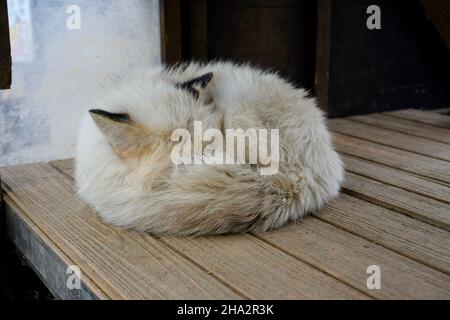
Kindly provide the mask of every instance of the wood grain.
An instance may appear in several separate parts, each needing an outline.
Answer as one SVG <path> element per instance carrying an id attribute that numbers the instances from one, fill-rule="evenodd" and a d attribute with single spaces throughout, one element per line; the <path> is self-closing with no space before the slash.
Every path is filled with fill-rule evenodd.
<path id="1" fill-rule="evenodd" d="M 7 214 L 6 218 L 7 226 L 7 233 L 9 238 L 15 245 L 27 260 L 29 264 L 37 274 L 56 299 L 73 300 L 83 299 L 81 300 L 107 299 L 107 296 L 96 285 L 90 278 L 82 274 L 80 280 L 80 289 L 75 288 L 69 289 L 66 284 L 68 277 L 66 272 L 68 267 L 76 263 L 66 255 L 43 233 L 34 224 L 27 216 L 22 213 L 12 200 L 6 197 L 5 202 L 7 202 Z"/>
<path id="2" fill-rule="evenodd" d="M 129 298 L 133 299 L 158 298 L 240 298 L 235 292 L 184 259 L 159 241 L 149 241 L 146 247 L 139 246 L 130 236 L 131 231 L 124 231 L 107 225 L 101 222 L 95 213 L 74 196 L 75 192 L 73 182 L 48 164 L 33 164 L 24 166 L 6 167 L 1 169 L 2 181 L 9 197 L 20 210 L 68 256 L 79 266 L 83 273 L 95 281 L 97 286 L 110 298 L 118 299 Z"/>
<path id="3" fill-rule="evenodd" d="M 343 183 L 343 190 L 345 192 L 383 207 L 397 211 L 422 221 L 438 226 L 450 231 L 450 205 L 421 195 L 415 194 L 399 188 L 352 173 L 348 172 Z"/>
<path id="4" fill-rule="evenodd" d="M 450 233 L 445 230 L 417 220 L 407 216 L 345 194 L 341 194 L 338 199 L 332 201 L 322 209 L 317 218 L 321 220 L 332 224 L 347 231 L 360 236 L 365 239 L 371 241 L 391 250 L 446 273 L 450 275 Z"/>
<path id="5" fill-rule="evenodd" d="M 387 114 L 369 114 L 371 115 L 355 116 L 349 118 L 349 119 L 360 122 L 379 127 L 393 130 L 407 134 L 412 136 L 416 136 L 444 143 L 450 144 L 450 129 L 438 127 L 414 121 L 391 116 Z"/>
<path id="6" fill-rule="evenodd" d="M 333 133 L 333 142 L 337 150 L 340 152 L 383 164 L 421 176 L 430 178 L 446 185 L 450 185 L 450 163 L 446 161 L 431 158 L 407 151 L 401 150 L 367 141 L 365 140 L 338 133 Z"/>
<path id="7" fill-rule="evenodd" d="M 269 233 L 262 233 L 255 235 L 265 241 L 300 259 L 347 284 L 375 298 L 399 297 L 424 298 L 435 296 L 444 298 L 450 296 L 445 275 L 426 266 L 422 266 L 413 260 L 391 251 L 362 238 L 320 221 L 316 218 L 309 218 L 296 225 Z M 363 270 L 374 261 L 380 262 L 388 280 L 381 290 L 368 290 L 365 284 L 366 275 Z M 51 164 L 72 175 L 73 171 L 73 160 L 65 160 L 52 162 Z M 202 257 L 201 251 L 194 254 L 190 251 L 188 256 L 203 266 L 203 259 L 218 259 L 213 257 Z M 184 247 L 176 242 L 170 241 L 174 249 L 184 252 Z M 409 282 L 414 279 L 418 287 L 423 287 L 423 290 L 419 290 Z M 230 272 L 225 272 L 224 281 L 233 276 Z M 365 207 L 365 202 L 360 199 L 361 207 Z M 338 253 L 333 252 L 328 246 L 332 246 Z M 220 265 L 224 263 L 230 268 L 229 263 L 220 261 Z M 232 260 L 232 264 L 241 262 Z M 410 268 L 411 272 L 403 271 Z M 360 270 L 360 273 L 355 273 L 355 270 Z"/>
<path id="8" fill-rule="evenodd" d="M 190 239 L 175 237 L 165 237 L 161 239 L 164 243 L 168 244 L 174 249 L 188 256 L 209 271 L 221 277 L 223 281 L 239 289 L 244 295 L 252 299 L 266 299 L 270 297 L 280 299 L 365 299 L 365 295 L 354 289 L 299 260 L 285 254 L 251 235 L 231 235 Z"/>
<path id="9" fill-rule="evenodd" d="M 341 157 L 345 165 L 346 170 L 372 179 L 378 181 L 398 187 L 445 203 L 450 204 L 450 187 L 429 180 L 411 173 L 400 170 L 367 160 L 362 159 L 346 154 L 341 154 Z"/>
<path id="10" fill-rule="evenodd" d="M 369 241 L 356 236 L 315 218 L 308 218 L 298 223 L 274 232 L 258 233 L 258 237 L 311 264 L 373 297 L 379 299 L 450 299 L 450 276 L 433 269 Z M 369 265 L 376 265 L 380 267 L 382 280 L 382 290 L 369 290 L 366 285 L 367 275 L 366 270 Z"/>
<path id="11" fill-rule="evenodd" d="M 441 108 L 429 110 L 431 112 L 442 114 L 449 115 L 450 113 L 450 108 L 446 107 L 448 108 Z"/>
<path id="12" fill-rule="evenodd" d="M 347 119 L 334 119 L 328 122 L 328 125 L 331 130 L 337 132 L 369 141 L 403 150 L 414 152 L 423 155 L 443 160 L 450 161 L 450 145 L 415 136 L 413 136 L 388 129 L 376 127 Z"/>
<path id="13" fill-rule="evenodd" d="M 160 239 L 174 250 L 183 254 L 187 258 L 211 273 L 243 295 L 252 299 L 285 298 L 321 298 L 358 297 L 365 298 L 364 295 L 337 282 L 301 261 L 297 261 L 282 253 L 277 249 L 249 236 L 229 236 L 208 237 L 193 239 L 170 237 Z M 73 177 L 73 161 L 64 160 L 52 162 L 55 167 L 66 172 Z M 144 246 L 154 238 L 147 235 L 132 234 L 133 238 Z M 199 248 L 195 251 L 186 252 L 185 246 L 191 247 L 195 244 Z M 264 273 L 260 270 L 263 262 L 267 269 Z M 324 278 L 318 284 L 317 280 L 320 277 Z M 291 274 L 293 270 L 297 270 L 296 275 Z M 308 291 L 302 286 L 308 286 Z M 330 288 L 336 286 L 336 291 Z M 236 268 L 241 265 L 246 267 Z M 249 272 L 241 272 L 245 269 Z"/>
<path id="14" fill-rule="evenodd" d="M 396 117 L 410 120 L 431 125 L 448 129 L 450 129 L 450 116 L 448 116 L 433 112 L 429 112 L 415 109 L 404 109 L 390 112 L 382 113 L 392 116 Z"/>
<path id="15" fill-rule="evenodd" d="M 49 164 L 54 167 L 61 172 L 68 176 L 69 178 L 74 179 L 75 173 L 75 164 L 74 159 L 61 159 L 63 160 L 58 160 L 50 161 Z"/>

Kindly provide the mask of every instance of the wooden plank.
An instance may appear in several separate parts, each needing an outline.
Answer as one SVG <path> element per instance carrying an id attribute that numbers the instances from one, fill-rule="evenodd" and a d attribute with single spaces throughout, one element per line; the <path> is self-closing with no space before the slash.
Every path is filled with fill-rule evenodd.
<path id="1" fill-rule="evenodd" d="M 66 284 L 69 275 L 66 272 L 69 266 L 75 265 L 74 261 L 68 257 L 43 233 L 39 230 L 27 216 L 23 214 L 10 198 L 6 197 L 5 202 L 7 202 L 7 234 L 10 239 L 28 261 L 30 265 L 56 299 L 73 300 L 83 299 L 81 300 L 107 299 L 107 297 L 95 283 L 85 275 L 82 275 L 80 279 L 80 288 L 68 288 Z"/>
<path id="2" fill-rule="evenodd" d="M 450 161 L 450 146 L 447 144 L 433 141 L 415 136 L 415 137 L 402 133 L 384 128 L 380 128 L 347 119 L 334 119 L 327 122 L 330 130 L 337 132 L 384 145 L 399 149 L 413 152 L 442 160 Z"/>
<path id="3" fill-rule="evenodd" d="M 313 265 L 375 298 L 380 299 L 450 299 L 450 276 L 440 272 L 364 239 L 356 236 L 315 218 L 308 218 L 298 223 L 276 231 L 256 234 L 258 237 L 271 244 L 280 248 L 296 257 Z M 381 290 L 369 290 L 366 285 L 367 276 L 366 271 L 369 265 L 376 265 L 380 267 L 381 273 Z"/>
<path id="4" fill-rule="evenodd" d="M 441 114 L 450 115 L 450 108 L 438 108 L 440 109 L 436 109 L 428 110 L 431 112 L 439 113 Z"/>
<path id="5" fill-rule="evenodd" d="M 448 278 L 441 273 L 381 247 L 359 237 L 350 234 L 314 218 L 309 218 L 291 227 L 274 232 L 256 234 L 259 238 L 285 251 L 361 291 L 375 298 L 426 298 L 435 297 L 448 298 L 450 294 Z M 374 264 L 374 260 L 381 265 L 383 272 L 383 290 L 367 290 L 365 269 L 369 265 Z M 73 172 L 73 162 L 69 160 L 64 160 L 51 163 L 67 172 Z M 189 253 L 190 258 L 202 263 L 200 252 L 198 257 Z M 183 251 L 183 247 L 174 244 L 174 249 Z M 412 287 L 411 280 L 415 281 Z M 424 290 L 416 290 L 421 287 Z M 356 273 L 355 270 L 362 270 Z"/>
<path id="6" fill-rule="evenodd" d="M 189 259 L 193 261 L 218 277 L 224 282 L 233 286 L 242 294 L 248 297 L 257 299 L 302 298 L 332 297 L 336 298 L 348 295 L 346 287 L 340 284 L 333 284 L 338 290 L 331 290 L 328 296 L 324 290 L 331 283 L 335 282 L 323 274 L 325 286 L 318 285 L 316 281 L 320 272 L 304 263 L 283 254 L 276 249 L 256 240 L 251 236 L 224 236 L 222 237 L 208 237 L 201 240 L 196 239 L 176 238 L 168 237 L 159 239 L 168 244 L 177 252 L 181 252 Z M 73 161 L 67 160 L 51 162 L 56 167 L 73 174 Z M 153 238 L 147 235 L 133 235 L 135 239 L 144 245 Z M 198 244 L 197 251 L 186 253 L 185 246 L 191 246 L 192 242 Z M 265 260 L 274 262 L 266 263 L 267 269 L 262 277 L 260 267 L 260 263 Z M 290 274 L 294 268 L 299 273 L 294 280 Z M 259 269 L 249 272 L 252 276 L 240 271 L 255 268 Z M 356 291 L 356 296 L 351 293 L 351 297 L 365 297 Z M 301 286 L 307 286 L 312 292 L 306 291 Z M 275 282 L 270 286 L 266 286 L 269 280 Z M 241 264 L 246 266 L 242 269 L 235 267 Z M 309 275 L 306 280 L 305 275 Z"/>
<path id="7" fill-rule="evenodd" d="M 450 204 L 450 187 L 428 180 L 410 173 L 370 161 L 358 158 L 345 154 L 341 154 L 341 157 L 345 165 L 346 170 L 360 175 L 404 189 L 430 198 Z"/>
<path id="8" fill-rule="evenodd" d="M 450 116 L 443 115 L 438 113 L 413 109 L 404 109 L 390 112 L 382 113 L 392 116 L 396 117 L 410 120 L 418 122 L 432 125 L 445 128 L 450 129 Z"/>
<path id="9" fill-rule="evenodd" d="M 383 207 L 397 211 L 422 221 L 438 226 L 450 231 L 450 205 L 430 198 L 409 192 L 400 188 L 396 187 L 355 174 L 347 172 L 343 186 L 343 191 L 350 194 Z"/>
<path id="10" fill-rule="evenodd" d="M 349 118 L 349 119 L 360 122 L 379 127 L 393 130 L 411 135 L 425 138 L 436 141 L 450 144 L 450 129 L 441 128 L 426 124 L 383 114 L 369 114 L 371 115 L 355 116 Z"/>
<path id="11" fill-rule="evenodd" d="M 327 222 L 398 253 L 450 275 L 450 233 L 445 230 L 417 220 L 402 214 L 387 209 L 345 194 L 341 194 L 338 199 L 335 199 L 323 208 L 317 218 L 323 221 Z"/>
<path id="12" fill-rule="evenodd" d="M 94 211 L 85 206 L 75 195 L 74 182 L 48 164 L 27 165 L 1 168 L 2 180 L 7 195 L 22 212 L 57 246 L 78 265 L 82 272 L 95 282 L 98 287 L 110 298 L 119 299 L 124 298 L 139 299 L 148 298 L 240 298 L 235 292 L 198 268 L 155 239 L 149 240 L 146 247 L 139 246 L 129 235 L 134 232 L 120 230 L 102 223 Z"/>
<path id="13" fill-rule="evenodd" d="M 75 171 L 75 166 L 74 159 L 60 159 L 62 160 L 58 160 L 50 161 L 49 164 L 54 167 L 61 172 L 68 176 L 69 178 L 74 179 Z"/>
<path id="14" fill-rule="evenodd" d="M 450 166 L 449 162 L 428 157 L 414 153 L 378 144 L 357 138 L 335 132 L 332 136 L 334 145 L 339 152 L 348 154 L 383 164 L 415 174 L 437 180 L 446 185 L 450 185 Z"/>
<path id="15" fill-rule="evenodd" d="M 211 272 L 221 277 L 223 281 L 237 287 L 246 296 L 252 299 L 360 299 L 367 298 L 364 294 L 325 274 L 303 262 L 285 254 L 251 235 L 245 234 L 241 235 L 232 235 L 196 238 L 165 237 L 161 238 L 162 241 L 185 255 Z"/>

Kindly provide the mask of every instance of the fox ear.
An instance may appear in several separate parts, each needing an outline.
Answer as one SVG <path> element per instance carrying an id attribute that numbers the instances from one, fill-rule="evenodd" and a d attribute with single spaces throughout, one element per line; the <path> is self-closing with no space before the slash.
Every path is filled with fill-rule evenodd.
<path id="1" fill-rule="evenodd" d="M 113 113 L 98 109 L 92 109 L 88 111 L 94 122 L 110 143 L 116 152 L 121 153 L 125 152 L 131 148 L 135 147 L 145 136 L 145 130 L 130 118 L 128 114 L 124 113 Z"/>
<path id="2" fill-rule="evenodd" d="M 185 82 L 181 83 L 177 85 L 181 89 L 189 91 L 196 99 L 200 100 L 205 103 L 212 103 L 212 97 L 207 87 L 213 77 L 213 73 L 209 72 Z"/>

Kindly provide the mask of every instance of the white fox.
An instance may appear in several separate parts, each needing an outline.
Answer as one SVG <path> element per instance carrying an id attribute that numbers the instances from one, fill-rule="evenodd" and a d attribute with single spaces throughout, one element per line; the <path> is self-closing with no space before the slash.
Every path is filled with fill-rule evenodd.
<path id="1" fill-rule="evenodd" d="M 77 148 L 76 167 L 76 180 L 79 196 L 98 211 L 105 222 L 158 235 L 198 235 L 270 230 L 285 225 L 319 209 L 329 200 L 338 194 L 343 178 L 343 165 L 337 153 L 333 150 L 323 114 L 305 90 L 295 88 L 274 73 L 259 70 L 250 66 L 221 62 L 207 64 L 193 63 L 171 68 L 157 67 L 115 86 L 83 119 Z M 194 121 L 202 121 L 203 129 L 214 128 L 221 130 L 258 128 L 279 130 L 279 160 L 277 174 L 261 176 L 258 169 L 262 164 L 219 165 L 215 164 L 173 164 L 171 153 L 175 143 L 171 138 L 173 131 L 182 128 L 192 132 Z"/>

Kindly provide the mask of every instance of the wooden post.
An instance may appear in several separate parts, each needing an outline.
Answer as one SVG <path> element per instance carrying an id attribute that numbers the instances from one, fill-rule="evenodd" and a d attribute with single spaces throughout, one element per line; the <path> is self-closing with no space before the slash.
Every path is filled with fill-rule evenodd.
<path id="1" fill-rule="evenodd" d="M 11 85 L 11 53 L 9 31 L 8 17 L 7 6 L 7 0 L 0 0 L 0 89 L 9 89 Z"/>
<path id="2" fill-rule="evenodd" d="M 328 112 L 330 111 L 329 98 L 330 65 L 331 55 L 331 32 L 332 0 L 318 0 L 317 27 L 316 61 L 315 82 L 314 81 L 316 95 L 320 106 L 324 111 Z"/>
<path id="3" fill-rule="evenodd" d="M 450 2 L 447 0 L 421 0 L 421 3 L 425 9 L 428 15 L 433 22 L 441 37 L 445 42 L 450 51 Z"/>
<path id="4" fill-rule="evenodd" d="M 190 55 L 194 60 L 206 62 L 208 58 L 207 41 L 207 0 L 195 0 L 190 2 Z"/>
<path id="5" fill-rule="evenodd" d="M 182 46 L 181 5 L 181 0 L 160 0 L 160 21 L 161 43 L 161 58 L 163 63 L 173 64 L 182 60 L 183 58 Z"/>

